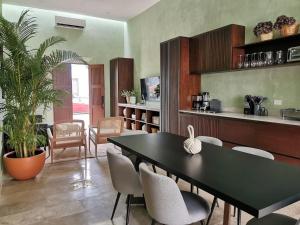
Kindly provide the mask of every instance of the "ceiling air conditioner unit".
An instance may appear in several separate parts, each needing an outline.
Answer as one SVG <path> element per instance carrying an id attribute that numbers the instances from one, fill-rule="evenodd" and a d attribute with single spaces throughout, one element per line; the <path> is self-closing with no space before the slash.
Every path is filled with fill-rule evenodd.
<path id="1" fill-rule="evenodd" d="M 69 18 L 67 17 L 55 16 L 55 21 L 56 27 L 61 27 L 73 29 L 80 29 L 80 30 L 84 29 L 86 25 L 86 21 L 81 19 Z"/>

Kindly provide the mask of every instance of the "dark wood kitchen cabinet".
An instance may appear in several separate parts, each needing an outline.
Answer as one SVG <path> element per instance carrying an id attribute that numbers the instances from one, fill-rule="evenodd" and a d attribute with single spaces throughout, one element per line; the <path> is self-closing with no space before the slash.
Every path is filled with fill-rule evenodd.
<path id="1" fill-rule="evenodd" d="M 118 103 L 126 103 L 126 99 L 125 98 L 121 96 L 120 92 L 123 90 L 132 90 L 134 86 L 133 72 L 134 68 L 134 60 L 130 58 L 117 58 L 110 60 L 110 97 L 111 101 L 110 112 L 111 116 L 117 116 L 119 115 L 118 110 Z"/>
<path id="2" fill-rule="evenodd" d="M 209 116 L 199 116 L 190 114 L 180 113 L 179 118 L 180 135 L 188 137 L 189 136 L 187 128 L 188 125 L 192 125 L 194 127 L 195 135 L 196 136 L 204 136 L 219 137 L 219 120 L 216 118 Z"/>
<path id="3" fill-rule="evenodd" d="M 227 26 L 216 29 L 190 38 L 190 70 L 192 74 L 199 74 L 215 72 L 224 71 L 232 69 L 235 64 L 236 57 L 233 57 L 233 54 L 238 54 L 237 52 L 233 52 L 233 47 L 238 46 L 244 44 L 245 40 L 245 27 L 238 25 L 232 24 Z"/>
<path id="4" fill-rule="evenodd" d="M 266 122 L 237 119 L 211 116 L 212 115 L 199 115 L 187 113 L 179 113 L 179 119 L 180 135 L 188 137 L 187 126 L 190 125 L 194 126 L 195 132 L 195 136 L 203 135 L 216 137 L 222 140 L 225 146 L 231 148 L 235 146 L 245 146 L 262 149 L 270 152 L 274 155 L 276 160 L 283 161 L 291 164 L 300 166 L 300 126 L 281 124 Z"/>
<path id="5" fill-rule="evenodd" d="M 190 75 L 189 70 L 189 38 L 179 37 L 174 39 L 161 43 L 160 49 L 161 53 L 161 131 L 166 132 L 177 134 L 179 133 L 179 123 L 178 119 L 179 109 L 187 109 L 192 107 L 191 96 L 199 93 L 200 89 L 200 76 L 196 75 Z"/>

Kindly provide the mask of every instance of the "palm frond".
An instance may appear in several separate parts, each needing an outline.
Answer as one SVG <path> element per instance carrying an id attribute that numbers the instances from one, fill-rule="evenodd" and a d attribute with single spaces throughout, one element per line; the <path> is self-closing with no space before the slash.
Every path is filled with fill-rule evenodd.
<path id="1" fill-rule="evenodd" d="M 47 39 L 42 43 L 40 44 L 39 48 L 38 48 L 36 53 L 36 57 L 41 58 L 42 58 L 48 48 L 59 43 L 66 41 L 66 39 L 62 37 L 56 36 L 52 36 L 54 37 L 51 37 Z"/>

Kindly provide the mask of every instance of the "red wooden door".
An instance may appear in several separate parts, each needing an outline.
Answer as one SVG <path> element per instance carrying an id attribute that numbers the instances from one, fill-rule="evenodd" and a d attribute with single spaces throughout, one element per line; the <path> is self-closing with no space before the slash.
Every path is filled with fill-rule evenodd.
<path id="1" fill-rule="evenodd" d="M 62 122 L 71 121 L 73 118 L 72 96 L 72 81 L 71 68 L 71 64 L 65 64 L 54 70 L 53 74 L 54 88 L 57 90 L 62 90 L 66 92 L 66 93 L 62 98 L 62 104 L 56 105 L 54 105 L 54 123 L 58 123 Z"/>
<path id="2" fill-rule="evenodd" d="M 95 126 L 103 117 L 104 119 L 105 109 L 105 101 L 104 74 L 104 65 L 102 64 L 98 64 L 96 65 L 89 65 L 89 87 L 90 89 L 89 94 L 90 120 L 90 124 Z"/>

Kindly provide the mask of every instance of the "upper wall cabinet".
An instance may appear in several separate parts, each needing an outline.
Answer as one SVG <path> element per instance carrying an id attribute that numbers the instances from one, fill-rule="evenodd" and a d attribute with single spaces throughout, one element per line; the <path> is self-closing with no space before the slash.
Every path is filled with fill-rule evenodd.
<path id="1" fill-rule="evenodd" d="M 232 69 L 235 64 L 234 60 L 237 57 L 233 57 L 233 47 L 241 45 L 245 43 L 245 26 L 236 25 L 232 24 L 224 27 L 201 34 L 190 38 L 190 74 L 199 74 L 215 72 L 224 71 Z"/>

